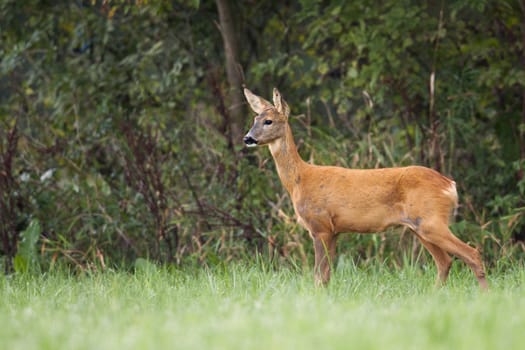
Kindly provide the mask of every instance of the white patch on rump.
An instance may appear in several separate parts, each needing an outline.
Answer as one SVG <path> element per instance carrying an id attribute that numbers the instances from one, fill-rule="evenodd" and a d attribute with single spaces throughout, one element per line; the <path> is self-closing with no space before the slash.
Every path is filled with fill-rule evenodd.
<path id="1" fill-rule="evenodd" d="M 443 190 L 443 193 L 454 202 L 454 206 L 452 214 L 455 217 L 457 215 L 458 203 L 458 196 L 455 181 L 451 181 L 451 182 L 450 186 L 446 189 Z"/>
<path id="2" fill-rule="evenodd" d="M 457 192 L 456 185 L 455 181 L 451 181 L 451 182 L 450 186 L 446 189 L 443 190 L 443 192 L 446 196 L 457 202 Z"/>

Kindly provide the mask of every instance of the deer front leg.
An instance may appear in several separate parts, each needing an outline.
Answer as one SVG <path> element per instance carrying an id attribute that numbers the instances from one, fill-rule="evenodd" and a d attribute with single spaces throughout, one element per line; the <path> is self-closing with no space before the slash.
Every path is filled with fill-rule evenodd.
<path id="1" fill-rule="evenodd" d="M 315 257 L 314 274 L 315 280 L 315 284 L 317 287 L 327 285 L 330 279 L 331 267 L 334 260 L 336 249 L 336 236 L 331 233 L 318 233 L 312 235 L 314 243 Z"/>

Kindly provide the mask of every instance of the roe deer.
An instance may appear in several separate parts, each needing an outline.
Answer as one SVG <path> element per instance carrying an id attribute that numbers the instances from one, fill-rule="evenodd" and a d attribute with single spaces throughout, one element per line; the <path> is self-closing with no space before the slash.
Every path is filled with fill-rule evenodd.
<path id="1" fill-rule="evenodd" d="M 370 233 L 384 231 L 388 226 L 401 225 L 409 228 L 429 252 L 437 265 L 437 285 L 444 284 L 448 276 L 452 261 L 449 253 L 461 258 L 473 271 L 482 289 L 488 288 L 479 252 L 453 235 L 448 226 L 450 213 L 457 207 L 458 200 L 455 182 L 432 169 L 420 166 L 359 170 L 330 166 L 317 166 L 304 162 L 298 153 L 288 121 L 290 109 L 276 88 L 273 92 L 273 105 L 245 88 L 244 93 L 251 108 L 256 114 L 253 126 L 243 139 L 247 146 L 268 145 L 275 162 L 280 180 L 290 195 L 299 223 L 308 230 L 313 241 L 315 253 L 315 285 L 327 284 L 330 278 L 330 267 L 336 251 L 336 239 L 338 234 L 344 232 Z"/>

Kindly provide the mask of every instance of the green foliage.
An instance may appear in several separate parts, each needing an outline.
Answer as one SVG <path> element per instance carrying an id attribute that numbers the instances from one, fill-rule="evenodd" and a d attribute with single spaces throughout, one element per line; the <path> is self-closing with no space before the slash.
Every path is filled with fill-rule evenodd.
<path id="1" fill-rule="evenodd" d="M 34 251 L 44 270 L 64 261 L 80 271 L 135 266 L 142 259 L 173 263 L 212 265 L 249 256 L 256 251 L 277 262 L 293 266 L 309 264 L 310 240 L 294 219 L 292 206 L 278 180 L 267 150 L 248 151 L 228 137 L 231 121 L 226 97 L 231 88 L 226 83 L 221 35 L 215 23 L 218 16 L 214 2 L 186 1 L 5 1 L 0 4 L 0 191 L 2 248 L 6 271 L 16 252 L 17 242 L 29 228 L 30 217 L 40 220 L 42 237 Z M 266 97 L 274 86 L 278 86 L 292 108 L 292 126 L 303 157 L 316 163 L 365 168 L 419 164 L 431 166 L 456 179 L 462 204 L 454 229 L 461 238 L 481 248 L 491 266 L 500 258 L 522 260 L 525 225 L 524 199 L 525 113 L 522 102 L 525 83 L 523 43 L 524 13 L 519 1 L 362 1 L 358 2 L 305 0 L 293 2 L 243 2 L 232 4 L 241 48 L 239 65 L 250 88 Z M 345 237 L 340 251 L 365 264 L 375 257 L 395 266 L 402 265 L 408 256 L 416 261 L 428 261 L 410 235 L 397 231 L 384 235 Z M 246 128 L 252 120 L 246 112 Z"/>
<path id="2" fill-rule="evenodd" d="M 18 243 L 18 248 L 16 256 L 14 258 L 14 268 L 17 273 L 34 273 L 40 271 L 40 266 L 37 248 L 37 243 L 40 237 L 41 231 L 39 220 L 32 220 L 28 226 L 20 235 L 21 237 Z"/>

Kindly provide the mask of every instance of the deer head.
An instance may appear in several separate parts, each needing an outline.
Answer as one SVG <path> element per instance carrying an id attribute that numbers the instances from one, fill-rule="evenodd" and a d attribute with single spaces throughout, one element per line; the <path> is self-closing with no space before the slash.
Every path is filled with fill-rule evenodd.
<path id="1" fill-rule="evenodd" d="M 289 106 L 275 87 L 273 91 L 273 105 L 266 100 L 254 94 L 248 89 L 244 87 L 244 94 L 252 110 L 257 114 L 254 120 L 254 124 L 244 138 L 245 144 L 249 147 L 253 147 L 259 145 L 267 145 L 284 136 L 288 118 L 290 111 Z"/>

